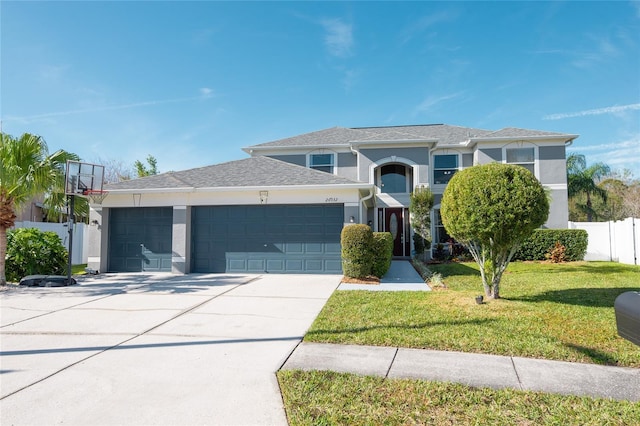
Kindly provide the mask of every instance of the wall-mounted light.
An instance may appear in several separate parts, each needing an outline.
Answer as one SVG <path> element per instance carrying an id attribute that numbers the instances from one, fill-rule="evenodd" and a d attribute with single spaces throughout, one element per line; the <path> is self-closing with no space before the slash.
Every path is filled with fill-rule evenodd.
<path id="1" fill-rule="evenodd" d="M 355 218 L 354 216 L 350 216 L 350 223 L 354 223 L 355 222 Z"/>
<path id="2" fill-rule="evenodd" d="M 268 191 L 261 191 L 259 192 L 260 200 L 260 204 L 265 204 L 267 203 L 268 195 Z"/>
<path id="3" fill-rule="evenodd" d="M 94 226 L 98 226 L 99 224 L 98 220 L 95 219 L 91 221 L 90 224 L 90 225 Z"/>

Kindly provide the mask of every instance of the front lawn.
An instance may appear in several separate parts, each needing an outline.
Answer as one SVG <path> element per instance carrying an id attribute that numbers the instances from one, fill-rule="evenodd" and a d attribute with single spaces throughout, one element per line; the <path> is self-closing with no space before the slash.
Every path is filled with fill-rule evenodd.
<path id="1" fill-rule="evenodd" d="M 448 425 L 627 425 L 636 424 L 640 418 L 640 404 L 622 401 L 558 395 L 537 392 L 510 390 L 476 389 L 457 384 L 412 380 L 387 379 L 329 372 L 279 371 L 278 376 L 290 425 L 367 424 L 403 425 L 409 424 Z"/>
<path id="2" fill-rule="evenodd" d="M 501 288 L 502 299 L 489 301 L 481 305 L 475 303 L 474 297 L 482 293 L 482 285 L 475 263 L 454 263 L 431 266 L 433 270 L 442 274 L 448 289 L 429 292 L 392 292 L 338 291 L 333 294 L 305 337 L 305 341 L 335 343 L 425 348 L 528 357 L 623 366 L 640 367 L 640 348 L 617 335 L 613 305 L 616 297 L 625 291 L 640 290 L 640 267 L 604 262 L 578 262 L 561 264 L 517 262 L 510 265 L 503 277 Z"/>

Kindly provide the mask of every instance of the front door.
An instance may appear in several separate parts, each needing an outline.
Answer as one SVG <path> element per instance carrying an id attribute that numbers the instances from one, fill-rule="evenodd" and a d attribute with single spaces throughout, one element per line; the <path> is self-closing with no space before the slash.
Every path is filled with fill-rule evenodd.
<path id="1" fill-rule="evenodd" d="M 410 239 L 409 222 L 408 218 L 409 214 L 407 208 L 384 208 L 384 225 L 382 231 L 386 232 L 390 232 L 393 238 L 394 247 L 393 252 L 393 256 L 400 257 L 405 257 L 410 255 Z"/>

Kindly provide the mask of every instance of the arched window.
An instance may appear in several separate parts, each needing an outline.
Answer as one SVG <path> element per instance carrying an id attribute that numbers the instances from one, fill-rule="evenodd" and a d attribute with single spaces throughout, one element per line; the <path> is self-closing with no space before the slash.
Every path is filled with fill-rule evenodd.
<path id="1" fill-rule="evenodd" d="M 412 192 L 413 186 L 412 169 L 402 164 L 393 163 L 381 166 L 377 171 L 376 184 L 382 193 L 407 193 Z"/>

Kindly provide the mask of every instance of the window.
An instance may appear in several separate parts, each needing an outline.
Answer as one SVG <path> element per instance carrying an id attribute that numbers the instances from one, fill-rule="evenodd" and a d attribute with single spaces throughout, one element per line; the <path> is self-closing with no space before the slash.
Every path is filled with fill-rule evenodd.
<path id="1" fill-rule="evenodd" d="M 451 238 L 448 234 L 442 222 L 441 214 L 440 213 L 440 209 L 434 209 L 435 223 L 435 235 L 433 240 L 434 244 L 439 244 L 439 243 L 443 244 L 449 242 Z"/>
<path id="2" fill-rule="evenodd" d="M 434 155 L 434 184 L 447 184 L 451 178 L 458 170 L 458 154 L 453 154 L 451 155 Z"/>
<path id="3" fill-rule="evenodd" d="M 309 157 L 309 167 L 313 169 L 333 174 L 334 172 L 334 154 L 310 154 Z"/>
<path id="4" fill-rule="evenodd" d="M 528 169 L 531 173 L 535 174 L 535 152 L 533 147 L 529 148 L 516 148 L 506 149 L 506 162 L 510 164 L 514 164 L 519 165 Z"/>
<path id="5" fill-rule="evenodd" d="M 410 193 L 413 189 L 413 181 L 411 172 L 407 170 L 407 167 L 401 164 L 388 164 L 379 168 L 378 185 L 382 193 Z"/>

